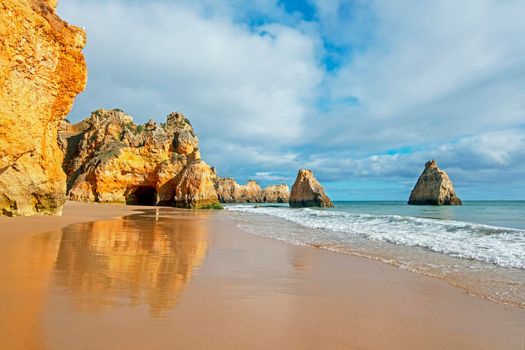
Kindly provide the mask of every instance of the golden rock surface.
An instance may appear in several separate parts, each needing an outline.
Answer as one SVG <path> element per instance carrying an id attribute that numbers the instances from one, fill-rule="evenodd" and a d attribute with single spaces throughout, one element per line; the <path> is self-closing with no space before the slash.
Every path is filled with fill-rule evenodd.
<path id="1" fill-rule="evenodd" d="M 19 216 L 42 214 L 60 214 L 65 200 L 66 178 L 61 166 L 62 160 L 62 153 L 57 144 L 57 126 L 72 107 L 76 95 L 84 89 L 87 77 L 87 70 L 82 52 L 86 39 L 84 31 L 61 20 L 55 13 L 56 1 L 30 0 L 1 0 L 0 5 L 0 215 Z"/>

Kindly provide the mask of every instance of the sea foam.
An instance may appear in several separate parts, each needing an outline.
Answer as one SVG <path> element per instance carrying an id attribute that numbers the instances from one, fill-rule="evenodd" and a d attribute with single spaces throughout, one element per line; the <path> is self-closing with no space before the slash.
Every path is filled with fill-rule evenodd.
<path id="1" fill-rule="evenodd" d="M 268 215 L 280 218 L 307 228 L 316 229 L 318 233 L 316 237 L 307 237 L 289 236 L 285 231 L 271 237 L 292 243 L 313 243 L 314 238 L 335 246 L 343 246 L 351 243 L 351 238 L 358 237 L 374 241 L 380 241 L 403 246 L 416 247 L 462 259 L 471 259 L 476 261 L 498 265 L 503 267 L 525 269 L 525 230 L 456 221 L 442 220 L 395 215 L 379 215 L 359 214 L 337 211 L 310 209 L 294 209 L 286 207 L 270 207 L 247 205 L 230 205 L 225 208 L 234 211 Z"/>

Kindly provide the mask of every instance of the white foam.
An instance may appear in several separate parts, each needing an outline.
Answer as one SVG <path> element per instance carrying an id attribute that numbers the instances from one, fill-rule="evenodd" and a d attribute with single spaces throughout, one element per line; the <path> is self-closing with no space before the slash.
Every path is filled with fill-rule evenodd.
<path id="1" fill-rule="evenodd" d="M 354 214 L 346 212 L 310 209 L 294 209 L 286 207 L 260 207 L 244 205 L 230 205 L 225 209 L 244 212 L 269 215 L 278 217 L 302 226 L 319 230 L 323 230 L 323 241 L 339 245 L 350 244 L 349 238 L 357 236 L 371 240 L 386 242 L 399 245 L 421 247 L 436 252 L 463 259 L 470 259 L 498 265 L 504 267 L 525 269 L 525 230 L 521 230 L 463 222 L 411 217 L 394 215 L 378 215 Z M 281 240 L 304 244 L 309 242 L 309 237 L 287 236 L 286 232 L 282 232 L 279 236 L 273 237 Z"/>

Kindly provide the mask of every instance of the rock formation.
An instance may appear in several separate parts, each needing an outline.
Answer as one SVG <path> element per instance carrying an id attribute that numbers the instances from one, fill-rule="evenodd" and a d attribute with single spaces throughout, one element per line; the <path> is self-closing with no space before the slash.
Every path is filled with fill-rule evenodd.
<path id="1" fill-rule="evenodd" d="M 294 184 L 293 184 L 290 196 L 289 203 L 291 207 L 334 207 L 334 205 L 325 193 L 323 188 L 314 176 L 312 171 L 307 169 L 300 169 Z"/>
<path id="2" fill-rule="evenodd" d="M 256 181 L 252 180 L 248 181 L 245 185 L 241 185 L 231 178 L 218 178 L 215 183 L 215 187 L 220 201 L 223 203 L 286 203 L 289 199 L 289 189 L 286 184 L 276 185 L 271 185 L 263 189 L 260 186 Z"/>
<path id="3" fill-rule="evenodd" d="M 86 40 L 84 31 L 63 21 L 55 14 L 56 0 L 1 0 L 0 5 L 0 214 L 9 215 L 60 214 L 65 200 L 66 178 L 61 167 L 62 154 L 57 145 L 57 127 L 59 123 L 70 110 L 76 95 L 84 89 L 87 74 L 82 49 Z"/>
<path id="4" fill-rule="evenodd" d="M 462 203 L 456 194 L 452 183 L 446 172 L 445 172 L 438 167 L 434 159 L 426 163 L 424 171 L 420 176 L 415 186 L 410 195 L 408 204 L 413 205 L 461 205 Z"/>
<path id="5" fill-rule="evenodd" d="M 182 207 L 195 208 L 206 207 L 219 204 L 213 184 L 216 175 L 207 164 L 200 159 L 198 140 L 189 121 L 179 112 L 168 115 L 166 123 L 158 125 L 151 120 L 144 125 L 136 125 L 131 117 L 119 109 L 114 110 L 98 110 L 85 120 L 75 125 L 63 124 L 59 138 L 65 153 L 63 166 L 68 178 L 68 192 L 70 199 L 80 201 L 136 204 L 149 205 L 174 205 Z"/>
<path id="6" fill-rule="evenodd" d="M 288 185 L 284 184 L 279 184 L 275 185 L 270 185 L 263 189 L 263 202 L 268 203 L 285 203 L 289 202 L 290 192 Z"/>
<path id="7" fill-rule="evenodd" d="M 216 190 L 214 189 L 215 174 L 207 164 L 201 160 L 196 160 L 186 166 L 175 179 L 175 197 L 174 195 L 175 206 L 185 208 L 215 208 L 220 207 Z"/>

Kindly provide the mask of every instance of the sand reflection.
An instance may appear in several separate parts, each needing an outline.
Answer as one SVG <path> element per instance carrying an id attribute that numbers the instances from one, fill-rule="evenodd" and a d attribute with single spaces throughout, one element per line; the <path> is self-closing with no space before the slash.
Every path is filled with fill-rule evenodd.
<path id="1" fill-rule="evenodd" d="M 55 267 L 57 284 L 73 294 L 73 306 L 76 310 L 86 312 L 99 312 L 109 307 L 126 306 L 147 307 L 153 317 L 162 317 L 165 311 L 174 307 L 195 270 L 204 260 L 207 249 L 207 233 L 206 220 L 200 220 L 195 213 L 181 213 L 176 211 L 153 209 L 146 214 L 134 215 L 118 219 L 73 225 L 64 228 Z M 175 215 L 178 220 L 172 220 Z"/>

